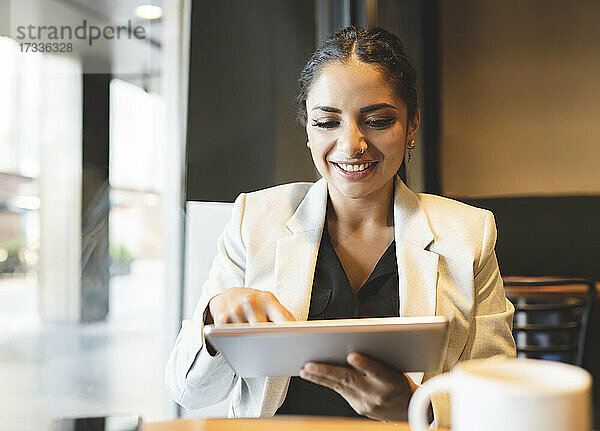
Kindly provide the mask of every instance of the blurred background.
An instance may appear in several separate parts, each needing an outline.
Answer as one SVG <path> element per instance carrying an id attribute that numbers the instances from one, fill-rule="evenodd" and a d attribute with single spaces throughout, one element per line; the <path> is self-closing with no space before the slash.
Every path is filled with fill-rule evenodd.
<path id="1" fill-rule="evenodd" d="M 169 399 L 164 388 L 164 366 L 185 311 L 184 302 L 185 201 L 231 202 L 240 193 L 291 181 L 313 181 L 318 178 L 305 145 L 305 133 L 295 120 L 296 77 L 310 54 L 325 36 L 346 25 L 378 25 L 399 35 L 420 72 L 422 125 L 408 170 L 411 189 L 443 195 L 494 210 L 498 226 L 497 252 L 502 275 L 576 276 L 600 279 L 600 87 L 596 81 L 600 73 L 600 1 L 580 0 L 568 4 L 555 0 L 498 1 L 488 0 L 164 0 L 27 0 L 27 9 L 39 21 L 86 20 L 113 25 L 132 23 L 144 27 L 146 37 L 125 50 L 120 40 L 66 55 L 58 53 L 24 53 L 11 22 L 24 7 L 22 2 L 0 0 L 0 365 L 0 430 L 42 430 L 56 417 L 136 412 L 149 421 L 167 420 L 180 415 L 219 415 L 223 409 L 183 413 Z M 600 377 L 600 326 L 595 319 L 587 367 Z M 596 395 L 596 418 L 600 414 Z"/>

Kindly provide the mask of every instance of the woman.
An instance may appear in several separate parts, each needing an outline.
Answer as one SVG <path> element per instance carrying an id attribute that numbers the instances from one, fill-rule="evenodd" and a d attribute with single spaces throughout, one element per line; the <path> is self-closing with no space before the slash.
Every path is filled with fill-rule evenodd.
<path id="1" fill-rule="evenodd" d="M 184 321 L 167 367 L 167 385 L 174 400 L 190 410 L 210 405 L 232 395 L 230 415 L 255 417 L 279 414 L 363 415 L 383 421 L 406 420 L 408 400 L 419 384 L 436 373 L 399 373 L 372 359 L 352 352 L 347 359 L 350 368 L 308 363 L 297 377 L 239 379 L 221 356 L 203 343 L 202 330 L 203 323 L 279 321 L 331 318 L 442 315 L 450 319 L 450 340 L 441 371 L 447 371 L 458 361 L 501 354 L 514 356 L 514 342 L 510 331 L 514 307 L 506 300 L 494 251 L 496 231 L 492 213 L 441 197 L 414 193 L 405 186 L 405 151 L 413 149 L 421 115 L 417 103 L 416 72 L 398 38 L 384 30 L 347 28 L 328 38 L 310 59 L 299 77 L 299 114 L 308 136 L 308 147 L 322 179 L 314 183 L 294 183 L 240 195 L 235 201 L 232 217 L 219 241 L 218 252 L 193 319 Z M 439 396 L 431 402 L 438 424 L 448 424 L 448 399 Z"/>

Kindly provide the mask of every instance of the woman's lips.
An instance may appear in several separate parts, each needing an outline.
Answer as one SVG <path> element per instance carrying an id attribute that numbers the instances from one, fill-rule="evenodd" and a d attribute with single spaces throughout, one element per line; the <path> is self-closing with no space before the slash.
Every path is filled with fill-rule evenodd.
<path id="1" fill-rule="evenodd" d="M 351 172 L 353 171 L 347 171 L 341 168 L 339 164 L 335 162 L 331 162 L 335 168 L 338 173 L 343 177 L 347 179 L 354 180 L 359 180 L 364 178 L 371 174 L 377 166 L 378 162 L 372 162 L 370 166 L 365 169 L 361 171 Z"/>

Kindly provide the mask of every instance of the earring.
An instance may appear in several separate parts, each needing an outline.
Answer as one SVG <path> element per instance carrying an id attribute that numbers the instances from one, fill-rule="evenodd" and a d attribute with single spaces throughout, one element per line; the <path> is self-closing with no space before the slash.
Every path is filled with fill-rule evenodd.
<path id="1" fill-rule="evenodd" d="M 410 142 L 408 146 L 406 147 L 408 151 L 407 157 L 407 161 L 409 164 L 412 159 L 412 151 L 415 147 L 415 141 L 413 137 Z"/>
<path id="2" fill-rule="evenodd" d="M 306 145 L 310 150 L 310 141 L 307 141 Z"/>

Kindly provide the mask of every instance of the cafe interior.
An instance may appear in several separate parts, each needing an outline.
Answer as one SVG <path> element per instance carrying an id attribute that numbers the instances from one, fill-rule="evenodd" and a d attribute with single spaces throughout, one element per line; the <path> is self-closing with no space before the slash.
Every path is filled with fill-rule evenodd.
<path id="1" fill-rule="evenodd" d="M 297 77 L 311 54 L 327 36 L 348 25 L 381 27 L 400 37 L 419 74 L 421 123 L 407 169 L 407 185 L 415 192 L 439 195 L 492 211 L 497 225 L 496 254 L 507 297 L 515 307 L 512 331 L 519 359 L 530 358 L 584 369 L 593 380 L 585 402 L 572 411 L 589 417 L 587 430 L 600 429 L 600 125 L 600 1 L 514 0 L 17 0 L 0 1 L 0 430 L 83 430 L 61 427 L 61 419 L 72 418 L 141 417 L 143 430 L 346 430 L 380 428 L 409 429 L 407 424 L 386 424 L 371 420 L 331 418 L 226 419 L 231 399 L 201 409 L 186 409 L 172 400 L 165 386 L 165 367 L 183 320 L 191 318 L 215 256 L 218 239 L 231 213 L 231 204 L 239 194 L 297 181 L 314 182 L 320 177 L 306 148 L 306 130 L 296 122 Z M 67 27 L 74 31 L 55 41 L 41 26 Z M 540 412 L 531 407 L 530 416 L 554 409 L 549 403 Z M 105 425 L 102 430 L 139 429 Z"/>

